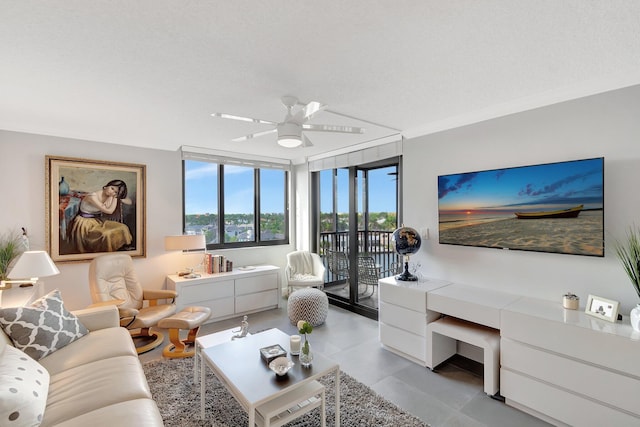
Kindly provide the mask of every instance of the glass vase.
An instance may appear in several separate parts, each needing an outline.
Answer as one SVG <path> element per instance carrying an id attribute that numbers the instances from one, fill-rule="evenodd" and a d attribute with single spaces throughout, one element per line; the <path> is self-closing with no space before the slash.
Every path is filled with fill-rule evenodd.
<path id="1" fill-rule="evenodd" d="M 305 337 L 305 341 L 302 347 L 300 352 L 299 357 L 300 362 L 303 367 L 308 367 L 311 365 L 313 358 L 313 354 L 306 336 Z"/>

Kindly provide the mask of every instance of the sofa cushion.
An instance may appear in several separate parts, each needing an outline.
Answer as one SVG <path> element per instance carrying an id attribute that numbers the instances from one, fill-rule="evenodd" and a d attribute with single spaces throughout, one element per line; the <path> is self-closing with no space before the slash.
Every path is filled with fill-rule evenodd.
<path id="1" fill-rule="evenodd" d="M 57 351 L 38 361 L 53 375 L 65 370 L 100 360 L 120 356 L 138 356 L 129 331 L 121 327 L 117 327 L 95 330 L 91 332 L 80 340 Z"/>
<path id="2" fill-rule="evenodd" d="M 38 360 L 80 338 L 89 332 L 79 321 L 78 318 L 65 308 L 59 290 L 55 290 L 35 301 L 30 307 L 16 307 L 0 309 L 0 324 L 4 330 L 11 338 L 15 346 L 23 351 L 36 360 Z"/>
<path id="3" fill-rule="evenodd" d="M 49 374 L 46 369 L 19 349 L 6 345 L 0 357 L 0 426 L 38 426 L 42 421 L 45 409 L 50 378 Z"/>
<path id="4" fill-rule="evenodd" d="M 84 427 L 88 426 L 95 427 L 148 427 L 163 426 L 163 421 L 156 404 L 152 399 L 136 399 L 103 407 L 57 424 L 56 427 Z"/>
<path id="5" fill-rule="evenodd" d="M 42 426 L 54 425 L 80 416 L 107 406 L 135 399 L 151 399 L 151 394 L 141 365 L 137 356 L 119 356 L 80 365 L 51 375 L 47 405 Z"/>

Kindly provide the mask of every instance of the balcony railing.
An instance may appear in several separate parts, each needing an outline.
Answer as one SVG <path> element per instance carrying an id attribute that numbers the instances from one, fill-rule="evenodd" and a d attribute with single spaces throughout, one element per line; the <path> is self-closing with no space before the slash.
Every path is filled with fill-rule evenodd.
<path id="1" fill-rule="evenodd" d="M 381 272 L 388 272 L 388 275 L 392 275 L 401 260 L 399 256 L 393 248 L 393 243 L 391 240 L 392 231 L 358 231 L 358 236 L 357 255 L 364 255 L 373 257 Z M 320 254 L 327 266 L 325 251 L 328 250 L 340 251 L 349 254 L 350 252 L 348 232 L 322 232 L 320 235 Z M 327 276 L 324 282 L 328 284 L 338 281 L 327 269 Z"/>

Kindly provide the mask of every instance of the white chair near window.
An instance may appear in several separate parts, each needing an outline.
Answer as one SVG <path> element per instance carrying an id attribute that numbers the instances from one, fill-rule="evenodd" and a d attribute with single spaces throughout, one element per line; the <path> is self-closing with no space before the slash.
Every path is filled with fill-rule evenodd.
<path id="1" fill-rule="evenodd" d="M 287 254 L 287 265 L 285 269 L 285 273 L 289 294 L 297 288 L 302 288 L 315 287 L 321 290 L 324 288 L 324 284 L 325 268 L 319 255 L 308 251 L 300 250 Z"/>

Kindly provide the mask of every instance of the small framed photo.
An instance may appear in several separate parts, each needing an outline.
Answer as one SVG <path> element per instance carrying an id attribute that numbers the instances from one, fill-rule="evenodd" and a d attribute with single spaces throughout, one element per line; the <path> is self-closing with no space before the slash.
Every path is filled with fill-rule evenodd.
<path id="1" fill-rule="evenodd" d="M 598 318 L 606 320 L 610 322 L 617 322 L 619 307 L 619 302 L 600 297 L 593 295 L 589 295 L 585 309 L 585 313 Z"/>

